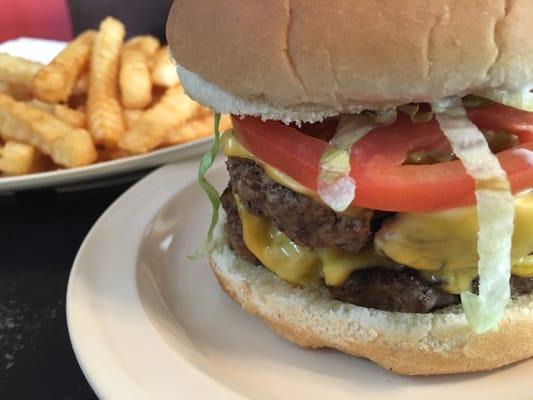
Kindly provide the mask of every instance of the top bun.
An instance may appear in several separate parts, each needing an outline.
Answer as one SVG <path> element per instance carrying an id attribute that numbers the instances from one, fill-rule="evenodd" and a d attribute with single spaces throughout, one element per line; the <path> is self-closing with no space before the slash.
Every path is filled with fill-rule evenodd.
<path id="1" fill-rule="evenodd" d="M 185 87 L 193 97 L 221 112 L 257 115 L 290 121 L 319 120 L 326 116 L 347 112 L 392 107 L 405 103 L 429 101 L 455 95 L 463 95 L 487 88 L 517 90 L 533 82 L 533 2 L 529 0 L 357 0 L 223 0 L 176 0 L 171 11 L 167 27 L 168 40 L 174 56 L 181 68 L 181 76 Z"/>

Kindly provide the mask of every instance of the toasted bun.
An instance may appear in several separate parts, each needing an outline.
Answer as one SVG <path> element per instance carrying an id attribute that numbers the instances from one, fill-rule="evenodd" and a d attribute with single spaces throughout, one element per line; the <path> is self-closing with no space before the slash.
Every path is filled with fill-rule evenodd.
<path id="1" fill-rule="evenodd" d="M 259 115 L 265 118 L 281 115 L 290 120 L 314 120 L 324 116 L 368 108 L 381 108 L 416 101 L 429 101 L 453 95 L 462 95 L 486 88 L 519 89 L 533 81 L 533 3 L 529 0 L 444 0 L 438 1 L 416 0 L 332 0 L 328 1 L 280 0 L 259 1 L 255 0 L 176 0 L 172 9 L 167 26 L 167 36 L 175 59 L 182 67 L 196 75 L 192 84 L 190 75 L 185 77 L 186 87 L 191 96 L 220 111 Z"/>
<path id="2" fill-rule="evenodd" d="M 210 263 L 222 288 L 248 312 L 261 318 L 278 334 L 304 348 L 333 348 L 352 355 L 366 358 L 385 368 L 400 374 L 413 375 L 427 375 L 459 373 L 489 370 L 510 364 L 533 356 L 533 296 L 524 296 L 514 299 L 504 315 L 498 332 L 477 335 L 471 331 L 459 306 L 448 308 L 442 312 L 429 314 L 414 314 L 379 311 L 336 301 L 330 297 L 328 291 L 322 287 L 302 288 L 286 283 L 265 268 L 254 265 L 239 258 L 226 243 L 225 234 L 219 229 L 216 244 L 210 255 Z"/>

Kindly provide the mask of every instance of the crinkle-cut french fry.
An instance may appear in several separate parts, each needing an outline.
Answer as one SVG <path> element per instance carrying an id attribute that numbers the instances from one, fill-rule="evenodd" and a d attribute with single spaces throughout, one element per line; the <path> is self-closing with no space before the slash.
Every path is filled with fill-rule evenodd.
<path id="1" fill-rule="evenodd" d="M 121 91 L 122 104 L 127 109 L 142 109 L 147 107 L 152 101 L 152 82 L 150 70 L 150 59 L 160 46 L 159 40 L 152 36 L 138 36 L 131 39 L 126 43 L 122 50 L 119 83 Z"/>
<path id="2" fill-rule="evenodd" d="M 119 147 L 134 154 L 145 153 L 157 147 L 164 141 L 166 136 L 170 130 L 182 124 L 192 117 L 200 105 L 187 96 L 181 87 L 168 88 L 165 94 L 158 103 L 151 108 L 147 110 L 132 128 L 125 132 L 119 143 Z"/>
<path id="3" fill-rule="evenodd" d="M 155 85 L 166 87 L 170 87 L 175 86 L 179 84 L 179 80 L 176 67 L 172 61 L 170 55 L 168 47 L 162 47 L 154 55 L 152 60 L 153 64 L 152 75 L 152 79 Z"/>
<path id="4" fill-rule="evenodd" d="M 43 66 L 41 63 L 34 62 L 9 55 L 4 53 L 0 53 L 0 81 L 12 84 L 12 90 L 16 89 L 16 87 L 21 87 L 27 91 L 33 91 L 33 86 L 32 82 L 35 75 Z"/>
<path id="5" fill-rule="evenodd" d="M 137 121 L 141 118 L 145 111 L 143 110 L 133 110 L 125 109 L 124 112 L 124 118 L 128 129 L 132 128 Z"/>
<path id="6" fill-rule="evenodd" d="M 25 103 L 30 106 L 32 107 L 51 114 L 53 113 L 56 105 L 38 100 L 39 99 L 34 99 L 30 100 L 25 102 Z"/>
<path id="7" fill-rule="evenodd" d="M 147 57 L 143 52 L 133 47 L 124 46 L 121 56 L 121 63 L 119 81 L 122 103 L 125 109 L 144 109 L 152 102 L 152 82 Z"/>
<path id="8" fill-rule="evenodd" d="M 5 142 L 11 140 L 33 145 L 52 158 L 55 163 L 67 167 L 75 167 L 89 164 L 96 160 L 97 156 L 96 150 L 90 135 L 86 130 L 73 128 L 48 113 L 32 107 L 22 102 L 18 102 L 6 95 L 0 94 L 0 135 Z"/>
<path id="9" fill-rule="evenodd" d="M 16 142 L 8 141 L 0 150 L 0 170 L 2 174 L 10 176 L 27 174 L 32 173 L 38 157 L 38 152 L 33 146 Z"/>
<path id="10" fill-rule="evenodd" d="M 57 104 L 54 108 L 54 115 L 59 119 L 74 128 L 84 128 L 87 122 L 86 115 L 83 111 L 75 110 L 61 104 Z"/>
<path id="11" fill-rule="evenodd" d="M 212 110 L 210 108 L 203 106 L 199 106 L 192 118 L 193 119 L 201 119 L 205 117 L 212 116 L 213 114 Z M 222 123 L 225 117 L 223 116 L 222 115 L 221 122 Z"/>
<path id="12" fill-rule="evenodd" d="M 159 39 L 153 36 L 149 35 L 141 35 L 133 37 L 126 43 L 126 47 L 135 48 L 139 50 L 149 57 L 154 55 L 156 51 L 160 48 L 160 44 Z"/>
<path id="13" fill-rule="evenodd" d="M 206 137 L 212 136 L 214 132 L 214 115 L 208 115 L 199 118 L 190 120 L 178 127 L 172 129 L 167 135 L 161 145 L 164 146 L 176 145 Z M 229 115 L 222 115 L 219 128 L 221 132 L 231 128 L 231 120 Z"/>
<path id="14" fill-rule="evenodd" d="M 60 52 L 50 64 L 42 68 L 35 76 L 33 80 L 34 90 L 35 96 L 40 100 L 52 103 L 61 102 L 66 102 L 71 94 L 74 86 L 79 75 L 87 66 L 89 61 L 92 48 L 96 35 L 96 31 L 86 31 L 70 42 L 64 50 Z"/>
<path id="15" fill-rule="evenodd" d="M 96 143 L 112 148 L 116 146 L 125 129 L 121 106 L 118 99 L 117 92 L 118 70 L 121 49 L 125 34 L 125 29 L 122 23 L 108 16 L 100 25 L 100 30 L 97 35 L 91 56 L 89 86 L 87 105 L 89 130 Z"/>
<path id="16" fill-rule="evenodd" d="M 205 137 L 212 135 L 214 131 L 213 129 L 214 117 L 209 116 L 198 119 L 194 119 L 178 127 L 172 129 L 167 135 L 162 144 L 164 146 L 179 144 Z"/>
<path id="17" fill-rule="evenodd" d="M 18 100 L 27 101 L 33 98 L 33 94 L 31 90 L 23 86 L 0 81 L 0 93 L 6 94 Z"/>
<path id="18" fill-rule="evenodd" d="M 19 101 L 27 101 L 33 98 L 33 91 L 24 87 L 19 85 L 11 84 L 11 96 L 15 99 Z"/>
<path id="19" fill-rule="evenodd" d="M 48 113 L 53 115 L 60 120 L 66 123 L 70 126 L 74 128 L 84 128 L 86 124 L 86 115 L 83 111 L 77 110 L 72 109 L 64 105 L 60 104 L 47 103 L 36 99 L 31 100 L 26 102 L 26 104 L 32 107 Z"/>
<path id="20" fill-rule="evenodd" d="M 82 73 L 77 80 L 72 89 L 72 91 L 71 95 L 76 96 L 86 95 L 88 93 L 89 83 L 89 73 L 87 72 L 82 72 Z"/>
<path id="21" fill-rule="evenodd" d="M 8 104 L 12 104 L 16 102 L 17 101 L 10 96 L 10 95 L 2 93 L 0 93 L 0 106 Z"/>
<path id="22" fill-rule="evenodd" d="M 1 82 L 0 80 L 0 93 L 5 93 L 3 94 L 11 95 L 11 88 L 9 83 L 7 82 Z"/>

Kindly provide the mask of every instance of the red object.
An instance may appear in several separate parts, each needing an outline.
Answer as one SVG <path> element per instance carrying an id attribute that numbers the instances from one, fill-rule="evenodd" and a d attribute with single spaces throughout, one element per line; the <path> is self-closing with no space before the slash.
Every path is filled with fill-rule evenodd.
<path id="1" fill-rule="evenodd" d="M 357 190 L 354 205 L 366 208 L 401 212 L 434 211 L 475 204 L 475 187 L 473 179 L 467 175 L 461 161 L 456 161 L 427 165 L 403 165 L 407 153 L 415 149 L 425 149 L 440 148 L 446 139 L 435 120 L 425 123 L 414 124 L 407 116 L 400 114 L 396 123 L 388 127 L 375 129 L 354 145 L 351 157 L 351 176 L 356 180 Z M 259 158 L 279 169 L 306 187 L 315 191 L 320 158 L 328 145 L 325 141 L 305 135 L 296 129 L 274 121 L 264 122 L 256 118 L 247 117 L 243 119 L 233 118 L 234 127 L 244 146 Z M 525 113 L 500 105 L 477 108 L 471 118 L 482 128 L 498 130 L 503 128 L 519 137 L 520 146 L 498 153 L 498 159 L 508 174 L 514 193 L 533 187 L 533 170 L 528 159 L 522 154 L 514 152 L 518 147 L 533 152 L 533 113 Z"/>
<path id="2" fill-rule="evenodd" d="M 523 141 L 533 141 L 533 113 L 519 110 L 496 103 L 485 106 L 472 108 L 468 110 L 468 116 L 476 125 L 482 129 L 503 130 L 513 133 L 521 132 Z M 529 134 L 529 137 L 524 136 Z"/>
<path id="3" fill-rule="evenodd" d="M 306 187 L 315 190 L 319 164 L 321 156 L 328 147 L 328 142 L 305 134 L 292 127 L 284 125 L 276 121 L 268 121 L 264 122 L 257 118 L 249 117 L 242 119 L 238 117 L 232 117 L 232 124 L 239 140 L 250 152 L 260 159 L 283 172 Z"/>
<path id="4" fill-rule="evenodd" d="M 24 36 L 29 37 L 43 38 L 61 40 L 68 40 L 72 39 L 72 29 L 71 22 L 66 0 L 0 0 L 0 42 Z"/>

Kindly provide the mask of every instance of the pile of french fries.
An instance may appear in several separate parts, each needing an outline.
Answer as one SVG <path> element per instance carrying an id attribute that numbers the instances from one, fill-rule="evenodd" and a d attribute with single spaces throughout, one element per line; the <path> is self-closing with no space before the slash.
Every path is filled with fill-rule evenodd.
<path id="1" fill-rule="evenodd" d="M 190 99 L 181 86 L 167 47 L 161 45 L 158 39 L 152 36 L 138 36 L 125 41 L 125 27 L 119 20 L 109 17 L 102 21 L 98 31 L 86 31 L 74 39 L 50 64 L 46 65 L 0 53 L 0 174 L 4 176 L 19 175 L 63 168 L 72 168 L 148 152 L 163 147 L 195 140 L 213 134 L 213 113 Z M 229 128 L 229 120 L 226 115 L 222 120 L 222 128 Z"/>

